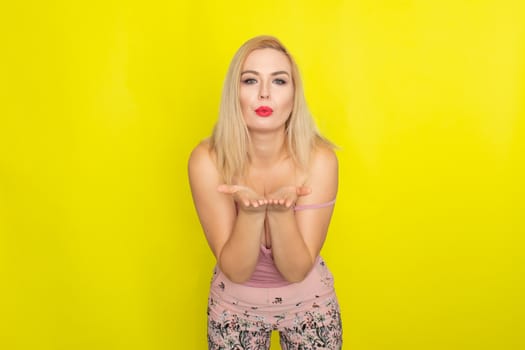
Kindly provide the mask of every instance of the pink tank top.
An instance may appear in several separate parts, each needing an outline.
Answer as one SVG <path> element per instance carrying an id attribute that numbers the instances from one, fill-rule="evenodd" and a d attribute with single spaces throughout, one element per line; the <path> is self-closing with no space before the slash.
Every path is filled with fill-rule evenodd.
<path id="1" fill-rule="evenodd" d="M 250 279 L 243 284 L 247 286 L 261 288 L 272 288 L 285 286 L 291 283 L 284 278 L 278 270 L 274 262 L 271 248 L 267 248 L 262 243 L 257 263 L 254 271 Z M 325 203 L 297 206 L 293 207 L 295 211 L 320 208 L 331 206 L 335 203 L 335 199 Z"/>
<path id="2" fill-rule="evenodd" d="M 274 264 L 271 248 L 267 248 L 261 244 L 258 260 L 254 271 L 251 276 L 249 280 L 243 283 L 244 285 L 252 287 L 265 288 L 269 288 L 285 286 L 290 284 L 280 273 L 276 267 L 275 262 Z"/>

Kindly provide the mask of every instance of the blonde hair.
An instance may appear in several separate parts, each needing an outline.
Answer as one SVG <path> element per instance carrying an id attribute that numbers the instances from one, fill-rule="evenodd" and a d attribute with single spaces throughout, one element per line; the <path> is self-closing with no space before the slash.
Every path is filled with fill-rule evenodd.
<path id="1" fill-rule="evenodd" d="M 217 166 L 226 183 L 232 183 L 234 177 L 244 174 L 250 158 L 249 151 L 250 136 L 243 118 L 239 98 L 240 81 L 242 67 L 248 55 L 253 51 L 258 49 L 271 48 L 284 53 L 289 59 L 292 70 L 292 78 L 294 86 L 294 101 L 291 115 L 286 123 L 286 129 L 287 149 L 297 166 L 303 169 L 308 167 L 312 150 L 319 145 L 333 146 L 328 140 L 321 136 L 317 129 L 306 103 L 302 83 L 296 62 L 284 46 L 277 38 L 270 36 L 257 36 L 244 43 L 235 54 L 230 64 L 223 87 L 218 120 L 214 128 L 210 141 L 211 150 L 215 152 Z"/>

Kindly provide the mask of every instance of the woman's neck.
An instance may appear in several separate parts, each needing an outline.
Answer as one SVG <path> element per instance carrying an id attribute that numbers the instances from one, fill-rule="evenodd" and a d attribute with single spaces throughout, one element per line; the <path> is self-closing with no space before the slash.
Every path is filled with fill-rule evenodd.
<path id="1" fill-rule="evenodd" d="M 251 141 L 250 147 L 251 165 L 257 168 L 270 166 L 282 160 L 287 154 L 287 150 L 285 136 L 285 132 L 277 132 L 275 133 L 251 133 L 250 137 Z"/>

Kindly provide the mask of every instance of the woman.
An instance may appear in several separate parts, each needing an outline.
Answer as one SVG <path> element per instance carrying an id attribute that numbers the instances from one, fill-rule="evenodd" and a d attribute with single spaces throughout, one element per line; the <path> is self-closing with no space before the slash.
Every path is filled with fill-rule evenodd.
<path id="1" fill-rule="evenodd" d="M 189 161 L 189 177 L 194 203 L 207 240 L 217 262 L 210 290 L 208 310 L 208 349 L 269 349 L 271 330 L 279 330 L 282 349 L 341 349 L 342 335 L 339 307 L 333 286 L 333 278 L 319 254 L 326 237 L 338 187 L 338 165 L 332 144 L 319 135 L 307 108 L 296 63 L 283 45 L 274 37 L 259 35 L 243 44 L 233 58 L 224 85 L 218 121 L 211 137 L 194 148 Z"/>

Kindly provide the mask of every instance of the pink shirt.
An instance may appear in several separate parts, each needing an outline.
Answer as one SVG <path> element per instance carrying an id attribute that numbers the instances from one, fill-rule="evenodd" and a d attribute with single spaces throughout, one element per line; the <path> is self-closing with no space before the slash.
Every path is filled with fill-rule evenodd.
<path id="1" fill-rule="evenodd" d="M 250 287 L 267 288 L 281 287 L 292 283 L 285 279 L 278 270 L 274 262 L 271 248 L 268 248 L 261 244 L 258 260 L 254 271 L 250 279 L 243 284 Z M 293 207 L 295 211 L 320 208 L 331 206 L 335 203 L 335 199 L 325 203 L 297 206 Z"/>
<path id="2" fill-rule="evenodd" d="M 262 243 L 256 267 L 249 280 L 242 284 L 250 287 L 269 288 L 285 286 L 290 284 L 280 273 L 276 267 L 273 258 L 271 248 L 266 248 Z"/>

